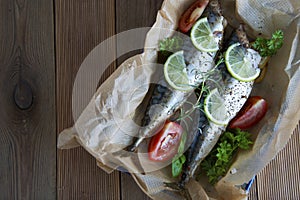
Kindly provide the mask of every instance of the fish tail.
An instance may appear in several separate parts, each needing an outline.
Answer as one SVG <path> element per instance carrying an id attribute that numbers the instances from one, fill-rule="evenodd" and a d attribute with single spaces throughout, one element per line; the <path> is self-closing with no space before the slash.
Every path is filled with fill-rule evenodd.
<path id="1" fill-rule="evenodd" d="M 187 200 L 192 200 L 192 198 L 189 192 L 185 187 L 181 187 L 179 184 L 175 183 L 165 183 L 167 182 L 164 183 L 166 188 L 169 190 L 175 191 L 180 193 L 180 195 L 184 197 Z"/>
<path id="2" fill-rule="evenodd" d="M 144 139 L 144 137 L 138 137 L 140 138 L 135 138 L 132 144 L 133 145 L 129 145 L 128 148 L 127 146 L 125 150 L 131 152 L 137 152 L 137 149 L 138 147 Z"/>

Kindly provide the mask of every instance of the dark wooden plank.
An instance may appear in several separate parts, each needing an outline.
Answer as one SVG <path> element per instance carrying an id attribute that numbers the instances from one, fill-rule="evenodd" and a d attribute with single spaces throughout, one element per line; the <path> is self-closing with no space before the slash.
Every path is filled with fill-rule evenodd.
<path id="1" fill-rule="evenodd" d="M 157 0 L 153 1 L 145 0 L 132 0 L 128 1 L 122 0 L 116 0 L 116 32 L 118 33 L 129 30 L 135 28 L 147 27 L 151 27 L 155 21 L 157 12 L 160 8 L 162 4 L 163 0 Z M 121 174 L 121 196 L 123 200 L 140 199 L 138 200 L 147 199 L 151 199 L 146 195 L 144 194 L 138 186 L 130 175 L 126 174 Z M 118 58 L 117 65 L 121 64 L 124 60 L 143 51 L 141 49 L 137 49 L 137 50 L 129 52 L 126 54 Z"/>
<path id="2" fill-rule="evenodd" d="M 53 4 L 53 0 L 0 0 L 0 7 L 0 114 L 0 199 L 55 199 L 56 195 L 56 133 L 55 110 L 55 71 L 54 48 L 54 25 Z"/>
<path id="3" fill-rule="evenodd" d="M 58 132 L 62 131 L 63 129 L 73 125 L 73 120 L 71 106 L 72 90 L 75 77 L 78 70 L 81 64 L 90 51 L 102 41 L 115 33 L 115 3 L 111 0 L 55 0 L 56 16 L 56 33 L 57 77 L 57 120 Z M 78 148 L 70 150 L 58 150 L 58 200 L 80 199 L 78 200 L 87 199 L 119 199 L 119 172 L 115 172 L 109 175 L 97 167 L 95 159 L 82 148 Z M 102 80 L 106 79 L 115 69 L 115 65 L 111 65 L 106 71 Z M 79 91 L 83 93 L 83 97 L 87 94 L 93 94 L 93 86 L 84 91 Z M 83 98 L 79 106 L 83 109 L 86 105 L 87 101 Z M 112 51 L 107 53 L 113 53 L 116 49 L 112 47 Z M 110 44 L 114 47 L 116 44 Z"/>
<path id="4" fill-rule="evenodd" d="M 150 1 L 144 0 L 132 0 L 128 1 L 124 0 L 116 0 L 116 33 L 118 33 L 132 29 L 146 27 L 151 27 L 154 23 L 156 19 L 157 12 L 161 7 L 163 0 L 154 0 Z M 117 59 L 117 65 L 121 64 L 126 59 L 143 51 L 142 49 L 138 49 L 133 51 L 129 52 L 122 56 Z M 143 40 L 143 36 L 138 35 L 139 40 Z M 144 39 L 146 36 L 144 34 Z"/>
<path id="5" fill-rule="evenodd" d="M 299 123 L 286 147 L 266 166 L 262 172 L 257 175 L 257 184 L 258 200 L 266 200 L 273 199 L 271 200 L 292 199 L 299 199 L 300 191 L 300 183 L 299 185 L 300 177 L 300 159 L 299 161 L 300 153 L 300 125 Z"/>
<path id="6" fill-rule="evenodd" d="M 99 42 L 112 34 L 116 31 L 117 33 L 134 28 L 152 25 L 158 10 L 161 5 L 162 1 L 130 0 L 132 1 L 116 0 L 116 16 L 113 15 L 114 6 L 112 5 L 112 1 L 98 1 L 94 0 L 88 1 L 70 1 L 56 0 L 57 38 L 56 42 L 57 48 L 57 66 L 58 75 L 57 80 L 58 130 L 60 131 L 73 124 L 71 113 L 71 90 L 75 75 L 82 61 L 89 51 Z M 58 151 L 58 199 L 119 199 L 118 177 L 118 173 L 107 175 L 95 166 L 94 159 L 82 149 L 78 148 L 73 150 L 63 151 Z M 130 176 L 126 174 L 121 174 L 120 178 L 121 182 L 121 199 L 149 199 L 138 187 Z M 125 55 L 118 59 L 118 64 L 132 55 L 142 51 L 138 50 Z M 252 197 L 257 197 L 255 184 L 261 184 L 256 181 L 250 195 Z M 107 72 L 106 77 L 115 69 L 112 66 Z M 117 19 L 116 29 L 114 29 L 114 17 Z M 99 30 L 99 25 L 104 26 L 103 30 Z"/>

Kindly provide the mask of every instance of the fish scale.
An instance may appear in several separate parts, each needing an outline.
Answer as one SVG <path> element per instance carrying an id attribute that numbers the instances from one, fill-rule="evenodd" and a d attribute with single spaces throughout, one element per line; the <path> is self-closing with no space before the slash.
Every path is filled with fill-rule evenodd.
<path id="1" fill-rule="evenodd" d="M 148 106 L 147 107 L 145 114 L 145 115 L 142 121 L 142 125 L 143 127 L 148 125 L 151 120 L 151 118 L 149 114 L 151 107 L 152 107 L 157 104 L 160 105 L 167 102 L 167 101 L 166 97 L 169 96 L 172 91 L 166 87 L 166 83 L 162 84 L 163 83 L 160 83 L 156 85 L 152 94 L 151 97 L 149 105 L 151 105 L 152 106 Z"/>
<path id="2" fill-rule="evenodd" d="M 181 175 L 181 180 L 178 185 L 179 185 L 180 188 L 183 188 L 185 184 L 188 179 L 189 173 L 188 169 L 190 164 L 192 163 L 195 156 L 193 155 L 197 153 L 196 151 L 195 153 L 195 149 L 197 149 L 197 146 L 200 142 L 202 134 L 202 132 L 208 124 L 208 120 L 202 110 L 200 110 L 200 112 L 198 120 L 198 127 L 194 134 L 192 134 L 194 137 L 190 146 L 189 146 L 187 150 L 184 154 L 186 158 L 186 162 L 185 162 L 183 167 L 183 171 Z M 199 103 L 203 105 L 204 101 L 204 97 L 202 96 Z"/>

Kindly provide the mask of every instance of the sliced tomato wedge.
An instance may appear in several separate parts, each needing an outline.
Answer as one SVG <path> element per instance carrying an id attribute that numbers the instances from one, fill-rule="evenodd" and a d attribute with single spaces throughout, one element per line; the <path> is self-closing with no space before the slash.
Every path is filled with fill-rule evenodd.
<path id="1" fill-rule="evenodd" d="M 179 23 L 178 25 L 181 32 L 186 33 L 190 30 L 197 20 L 198 19 L 199 19 L 209 2 L 209 0 L 197 0 L 184 12 L 180 18 Z"/>
<path id="2" fill-rule="evenodd" d="M 249 97 L 245 104 L 235 118 L 231 120 L 229 124 L 229 128 L 239 128 L 243 130 L 251 127 L 257 124 L 265 115 L 267 111 L 268 107 L 266 100 L 259 96 L 251 96 L 253 97 Z"/>
<path id="3" fill-rule="evenodd" d="M 157 134 L 152 137 L 148 147 L 148 155 L 150 160 L 155 161 L 166 161 L 171 159 L 177 154 L 183 132 L 183 129 L 178 123 L 174 122 L 166 122 L 166 123 L 162 129 Z"/>

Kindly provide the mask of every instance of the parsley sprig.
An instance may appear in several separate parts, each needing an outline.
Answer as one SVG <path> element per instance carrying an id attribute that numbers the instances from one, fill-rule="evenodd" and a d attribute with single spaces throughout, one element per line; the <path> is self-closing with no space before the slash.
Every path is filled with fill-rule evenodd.
<path id="1" fill-rule="evenodd" d="M 258 37 L 252 45 L 252 46 L 255 50 L 259 51 L 260 55 L 264 57 L 271 56 L 275 54 L 276 54 L 277 50 L 281 48 L 283 44 L 283 36 L 284 38 L 283 32 L 282 30 L 278 30 L 273 33 L 271 38 L 269 39 Z"/>
<path id="2" fill-rule="evenodd" d="M 206 173 L 208 177 L 211 184 L 215 184 L 219 179 L 221 177 L 225 175 L 229 168 L 232 162 L 234 155 L 238 149 L 243 149 L 245 150 L 250 149 L 250 145 L 254 143 L 250 140 L 250 133 L 237 129 L 231 132 L 228 131 L 223 134 L 216 145 L 210 153 L 202 163 L 201 166 Z"/>
<path id="3" fill-rule="evenodd" d="M 183 40 L 178 36 L 174 36 L 174 37 L 167 38 L 159 42 L 159 50 L 162 54 L 166 55 L 170 55 L 168 54 L 173 53 L 181 49 L 183 44 Z"/>

